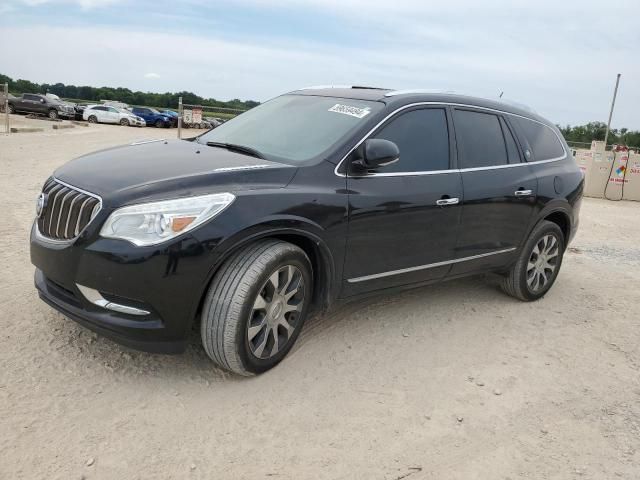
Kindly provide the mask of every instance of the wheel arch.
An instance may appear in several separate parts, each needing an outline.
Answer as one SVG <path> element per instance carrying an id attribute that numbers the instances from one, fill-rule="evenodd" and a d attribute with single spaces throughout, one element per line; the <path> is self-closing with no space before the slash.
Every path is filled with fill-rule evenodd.
<path id="1" fill-rule="evenodd" d="M 571 235 L 571 220 L 569 216 L 565 211 L 561 210 L 555 210 L 545 216 L 541 221 L 544 220 L 549 221 L 558 225 L 562 231 L 564 236 L 565 244 L 565 249 Z"/>
<path id="2" fill-rule="evenodd" d="M 320 237 L 302 228 L 268 228 L 245 236 L 240 240 L 233 242 L 232 246 L 224 251 L 214 262 L 200 295 L 195 322 L 198 323 L 198 313 L 202 311 L 202 307 L 212 280 L 226 261 L 238 251 L 259 240 L 276 239 L 290 243 L 299 247 L 307 254 L 311 263 L 314 286 L 313 290 L 312 311 L 324 311 L 328 310 L 335 295 L 334 291 L 335 283 L 334 277 L 335 273 L 335 264 L 330 249 Z"/>
<path id="3" fill-rule="evenodd" d="M 555 202 L 549 204 L 542 209 L 531 224 L 526 236 L 523 240 L 523 245 L 524 245 L 535 227 L 542 221 L 549 221 L 558 225 L 563 233 L 565 241 L 565 250 L 571 238 L 573 226 L 571 208 L 570 204 L 563 202 Z"/>

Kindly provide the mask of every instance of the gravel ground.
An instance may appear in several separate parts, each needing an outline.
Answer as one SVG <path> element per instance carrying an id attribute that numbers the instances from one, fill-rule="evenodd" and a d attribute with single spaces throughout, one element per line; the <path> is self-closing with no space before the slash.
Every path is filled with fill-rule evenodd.
<path id="1" fill-rule="evenodd" d="M 247 379 L 230 376 L 212 366 L 195 337 L 184 356 L 161 356 L 127 350 L 76 325 L 41 302 L 34 291 L 28 248 L 28 234 L 39 188 L 54 168 L 79 154 L 133 140 L 175 136 L 175 131 L 92 125 L 67 131 L 0 136 L 0 199 L 10 217 L 0 225 L 3 240 L 0 331 L 0 479 L 211 479 L 215 478 L 340 479 L 595 479 L 640 478 L 640 204 L 584 199 L 580 231 L 565 258 L 557 283 L 547 296 L 536 303 L 522 303 L 503 295 L 487 280 L 471 278 L 349 305 L 324 317 L 310 320 L 292 353 L 279 367 L 259 377 Z"/>

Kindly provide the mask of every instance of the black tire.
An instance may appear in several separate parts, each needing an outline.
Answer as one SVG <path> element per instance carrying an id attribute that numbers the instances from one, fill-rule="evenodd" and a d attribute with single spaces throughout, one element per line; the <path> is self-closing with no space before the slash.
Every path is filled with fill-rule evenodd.
<path id="1" fill-rule="evenodd" d="M 8 105 L 8 110 L 10 114 L 15 114 L 15 106 L 11 104 Z"/>
<path id="2" fill-rule="evenodd" d="M 565 246 L 564 234 L 558 225 L 549 221 L 541 221 L 532 231 L 517 260 L 505 277 L 501 278 L 501 288 L 505 293 L 522 301 L 534 301 L 544 296 L 554 284 L 561 267 Z M 544 270 L 535 266 L 537 262 L 534 249 L 540 251 L 553 243 L 551 240 L 547 241 L 549 237 L 555 239 L 556 245 L 550 247 L 550 255 L 554 255 L 553 260 L 554 269 L 548 274 L 548 278 L 536 273 L 537 270 Z M 532 275 L 538 275 L 537 284 Z"/>
<path id="3" fill-rule="evenodd" d="M 88 117 L 88 122 L 91 123 L 96 124 L 98 123 L 97 118 L 96 116 L 92 115 Z"/>
<path id="4" fill-rule="evenodd" d="M 213 279 L 203 305 L 201 328 L 202 343 L 207 354 L 218 366 L 235 373 L 246 376 L 261 373 L 273 367 L 281 361 L 293 346 L 303 326 L 313 292 L 311 264 L 306 254 L 299 247 L 283 241 L 270 239 L 257 242 L 239 251 L 224 263 Z M 255 345 L 249 337 L 249 328 L 255 329 L 255 317 L 258 298 L 263 298 L 271 277 L 292 267 L 297 270 L 299 282 L 295 288 L 301 295 L 297 300 L 300 310 L 287 318 L 293 331 L 275 329 L 276 338 L 281 338 L 277 332 L 290 333 L 279 349 L 281 339 L 275 343 L 267 319 L 276 317 L 283 309 L 269 311 L 266 307 L 262 319 L 258 319 L 260 332 L 254 339 L 263 344 L 261 352 L 265 352 L 270 340 L 269 357 L 265 358 L 255 354 Z M 279 284 L 282 277 L 276 275 Z M 290 278 L 288 285 L 294 285 Z"/>
<path id="5" fill-rule="evenodd" d="M 121 119 L 119 123 L 120 123 L 121 126 L 128 126 L 130 125 L 128 119 L 124 118 L 122 119 Z"/>
<path id="6" fill-rule="evenodd" d="M 50 109 L 48 113 L 48 117 L 51 119 L 55 120 L 59 118 L 59 116 L 58 111 L 54 109 Z"/>
<path id="7" fill-rule="evenodd" d="M 158 128 L 164 128 L 165 124 L 162 120 L 157 120 L 155 123 L 155 127 Z"/>

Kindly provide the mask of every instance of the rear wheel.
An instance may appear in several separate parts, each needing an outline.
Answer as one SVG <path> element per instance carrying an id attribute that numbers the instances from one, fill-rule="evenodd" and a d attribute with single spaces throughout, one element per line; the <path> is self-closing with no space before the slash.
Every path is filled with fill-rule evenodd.
<path id="1" fill-rule="evenodd" d="M 217 365 L 240 375 L 249 375 L 261 373 L 273 367 L 283 359 L 292 347 L 302 328 L 312 296 L 312 278 L 310 261 L 301 249 L 294 245 L 278 240 L 263 240 L 240 251 L 227 261 L 213 279 L 204 303 L 201 328 L 202 341 L 206 352 Z"/>
<path id="2" fill-rule="evenodd" d="M 58 119 L 59 115 L 57 110 L 53 109 L 50 109 L 48 113 L 48 117 L 51 119 Z"/>
<path id="3" fill-rule="evenodd" d="M 129 126 L 129 122 L 128 119 L 124 118 L 122 119 L 121 119 L 119 123 L 121 124 L 119 125 L 125 126 Z"/>
<path id="4" fill-rule="evenodd" d="M 91 123 L 95 124 L 99 122 L 97 122 L 97 117 L 93 115 L 92 115 L 88 117 L 88 122 Z"/>
<path id="5" fill-rule="evenodd" d="M 534 228 L 517 261 L 508 273 L 502 280 L 501 285 L 503 291 L 509 295 L 524 301 L 531 301 L 539 299 L 547 293 L 554 283 L 561 267 L 565 246 L 564 234 L 557 224 L 547 221 L 542 221 Z"/>
<path id="6" fill-rule="evenodd" d="M 10 114 L 14 114 L 15 113 L 15 109 L 14 105 L 10 104 L 9 103 L 8 110 Z"/>

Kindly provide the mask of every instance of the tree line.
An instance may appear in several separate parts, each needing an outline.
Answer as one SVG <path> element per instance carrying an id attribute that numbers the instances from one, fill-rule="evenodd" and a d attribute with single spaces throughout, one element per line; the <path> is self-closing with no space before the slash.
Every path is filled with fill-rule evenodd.
<path id="1" fill-rule="evenodd" d="M 558 126 L 564 137 L 568 143 L 576 142 L 577 143 L 591 143 L 592 140 L 604 141 L 606 130 L 606 123 L 600 122 L 590 122 L 585 125 L 577 126 L 573 126 L 568 125 L 564 127 Z M 640 131 L 631 131 L 626 128 L 611 129 L 607 141 L 608 144 L 617 144 L 626 145 L 632 147 L 640 147 Z"/>
<path id="2" fill-rule="evenodd" d="M 204 98 L 188 91 L 159 93 L 133 91 L 127 88 L 100 87 L 67 85 L 60 83 L 51 84 L 45 83 L 41 84 L 22 79 L 15 80 L 6 75 L 0 74 L 0 84 L 8 83 L 9 92 L 15 95 L 20 95 L 24 93 L 37 93 L 42 94 L 51 93 L 65 99 L 98 102 L 102 100 L 117 100 L 128 104 L 162 108 L 178 109 L 178 98 L 182 97 L 183 103 L 213 107 L 246 110 L 258 105 L 258 101 L 234 99 L 226 102 L 210 98 Z"/>
<path id="3" fill-rule="evenodd" d="M 0 73 L 0 84 L 8 83 L 10 92 L 15 95 L 19 95 L 23 93 L 52 93 L 67 99 L 95 102 L 102 100 L 117 100 L 132 105 L 139 105 L 162 108 L 178 109 L 178 98 L 182 97 L 185 104 L 201 105 L 211 107 L 246 110 L 258 105 L 259 102 L 250 100 L 244 101 L 237 99 L 226 101 L 221 101 L 211 98 L 204 98 L 188 91 L 159 93 L 133 91 L 127 88 L 99 87 L 67 85 L 62 83 L 50 84 L 44 83 L 40 84 L 22 79 L 15 80 Z M 606 129 L 606 124 L 602 122 L 590 122 L 585 125 L 575 126 L 558 126 L 567 142 L 588 144 L 593 140 L 604 140 Z M 631 131 L 627 128 L 611 129 L 608 139 L 608 143 L 640 147 L 640 131 Z"/>

